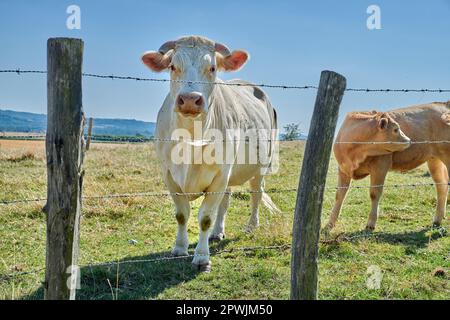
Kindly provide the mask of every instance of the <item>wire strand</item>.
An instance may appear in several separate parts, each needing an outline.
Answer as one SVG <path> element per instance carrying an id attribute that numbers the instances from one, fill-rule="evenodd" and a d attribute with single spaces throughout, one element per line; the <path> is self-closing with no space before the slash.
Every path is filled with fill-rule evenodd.
<path id="1" fill-rule="evenodd" d="M 141 139 L 130 137 L 132 140 L 116 140 L 112 139 L 108 140 L 104 139 L 91 139 L 92 142 L 130 143 L 148 143 L 157 142 L 180 143 L 204 144 L 240 142 L 291 142 L 290 140 L 274 139 L 257 139 L 253 141 L 252 139 L 223 139 L 219 140 L 217 139 L 213 140 L 197 139 L 183 139 L 161 138 L 156 138 L 152 137 L 147 139 Z M 450 140 L 430 140 L 428 141 L 413 141 L 409 142 L 387 141 L 337 141 L 333 144 L 340 145 L 348 145 L 352 144 L 359 145 L 384 145 L 388 144 L 395 145 L 412 145 L 435 144 L 450 144 Z M 35 139 L 46 138 L 46 135 L 18 135 L 14 136 L 4 135 L 0 135 L 0 140 L 8 140 Z M 305 139 L 301 140 L 291 140 L 294 141 L 300 141 L 306 143 L 309 139 Z"/>
<path id="2" fill-rule="evenodd" d="M 214 82 L 199 81 L 179 80 L 167 79 L 147 78 L 131 76 L 122 76 L 87 73 L 81 74 L 85 77 L 97 78 L 101 79 L 122 80 L 144 81 L 149 82 L 172 82 L 194 84 L 210 84 L 214 85 L 237 86 L 244 87 L 249 86 L 253 87 L 254 86 L 269 88 L 290 89 L 304 90 L 313 89 L 317 90 L 318 86 L 306 85 L 277 85 L 261 83 L 260 84 L 244 83 Z M 348 88 L 344 91 L 351 92 L 364 92 L 405 93 L 446 93 L 450 92 L 450 89 L 431 89 L 427 88 L 419 89 L 381 89 L 359 88 Z M 36 70 L 23 70 L 19 69 L 6 69 L 0 70 L 0 73 L 14 73 L 18 75 L 25 74 L 46 74 L 48 71 Z"/>
<path id="3" fill-rule="evenodd" d="M 173 196 L 200 196 L 222 194 L 227 194 L 231 195 L 264 193 L 273 194 L 291 192 L 298 192 L 297 188 L 289 188 L 287 189 L 271 189 L 264 191 L 254 191 L 250 190 L 236 191 L 227 191 L 205 192 L 178 193 L 164 192 L 147 192 L 135 193 L 113 194 L 89 196 L 83 196 L 82 199 L 87 200 L 97 200 L 108 199 L 127 198 L 150 197 Z M 407 188 L 430 187 L 441 185 L 446 185 L 450 186 L 450 182 L 448 183 L 425 183 L 401 184 L 358 186 L 316 186 L 316 190 L 322 188 L 327 190 L 332 189 L 336 190 L 343 189 L 359 189 L 382 188 Z M 36 198 L 34 199 L 0 200 L 0 205 L 7 205 L 23 203 L 38 202 L 42 202 L 48 200 L 45 198 Z"/>
<path id="4" fill-rule="evenodd" d="M 271 189 L 264 191 L 251 190 L 233 191 L 200 192 L 183 193 L 159 192 L 145 192 L 135 193 L 113 194 L 103 195 L 87 196 L 83 196 L 82 199 L 87 200 L 96 200 L 107 199 L 124 198 L 147 197 L 175 196 L 202 196 L 206 195 L 227 194 L 231 195 L 236 194 L 247 194 L 266 193 L 270 194 L 290 192 L 296 192 L 297 190 L 295 187 L 290 189 Z M 0 204 L 6 205 L 13 204 L 33 202 L 42 202 L 48 200 L 45 198 L 36 198 L 34 199 L 28 199 L 6 200 L 0 200 Z"/>
<path id="5" fill-rule="evenodd" d="M 182 256 L 172 256 L 174 255 L 160 257 L 151 259 L 143 259 L 127 260 L 111 262 L 99 263 L 95 263 L 93 262 L 85 264 L 79 265 L 80 268 L 84 268 L 87 267 L 91 268 L 96 267 L 103 267 L 114 266 L 124 264 L 152 263 L 164 262 L 178 260 L 182 260 L 195 257 L 196 256 L 216 256 L 221 254 L 238 252 L 242 252 L 264 250 L 283 250 L 290 249 L 291 245 L 289 244 L 284 244 L 280 245 L 262 246 L 240 247 L 232 248 L 214 251 L 208 255 L 202 254 L 190 254 Z M 35 274 L 45 270 L 45 267 L 40 268 L 22 272 L 13 272 L 8 274 L 0 275 L 0 279 L 5 278 L 5 279 L 31 274 Z"/>

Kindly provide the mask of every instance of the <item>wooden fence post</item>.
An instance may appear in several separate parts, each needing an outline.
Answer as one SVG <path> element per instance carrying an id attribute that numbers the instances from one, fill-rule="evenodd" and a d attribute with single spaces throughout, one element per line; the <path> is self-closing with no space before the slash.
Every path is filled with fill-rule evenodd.
<path id="1" fill-rule="evenodd" d="M 291 299 L 298 300 L 317 300 L 318 274 L 317 260 L 321 221 L 321 215 L 323 196 L 333 140 L 341 101 L 346 87 L 346 80 L 342 75 L 329 71 L 323 71 L 321 77 L 307 141 L 299 184 L 294 218 L 291 266 Z"/>
<path id="2" fill-rule="evenodd" d="M 88 135 L 86 145 L 86 150 L 89 150 L 91 141 L 93 125 L 93 118 L 91 118 L 93 117 L 89 118 L 88 131 Z"/>
<path id="3" fill-rule="evenodd" d="M 46 141 L 47 171 L 47 225 L 46 266 L 44 290 L 44 299 L 75 299 L 76 286 L 79 280 L 79 271 L 77 267 L 79 248 L 79 225 L 80 221 L 83 171 L 82 173 L 84 134 L 84 116 L 82 106 L 82 77 L 83 41 L 79 39 L 61 38 L 50 38 L 47 44 L 47 92 L 48 106 L 47 113 L 48 117 Z"/>

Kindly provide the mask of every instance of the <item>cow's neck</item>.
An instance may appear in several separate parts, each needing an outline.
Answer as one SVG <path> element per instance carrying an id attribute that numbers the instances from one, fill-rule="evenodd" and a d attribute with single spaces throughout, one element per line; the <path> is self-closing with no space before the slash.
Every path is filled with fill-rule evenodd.
<path id="1" fill-rule="evenodd" d="M 354 178 L 354 172 L 358 170 L 362 164 L 366 162 L 367 159 L 373 157 L 384 156 L 392 153 L 392 152 L 379 148 L 380 145 L 358 145 L 354 146 L 348 145 L 341 145 L 340 152 L 336 157 L 340 165 L 340 170 L 349 176 Z"/>

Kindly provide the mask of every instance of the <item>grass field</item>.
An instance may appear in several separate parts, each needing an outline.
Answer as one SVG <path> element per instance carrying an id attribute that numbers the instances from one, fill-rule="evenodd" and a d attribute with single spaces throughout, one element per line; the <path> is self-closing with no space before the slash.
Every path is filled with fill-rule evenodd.
<path id="1" fill-rule="evenodd" d="M 201 275 L 192 269 L 190 259 L 150 263 L 120 264 L 122 260 L 149 259 L 169 255 L 174 240 L 176 227 L 171 200 L 167 197 L 140 197 L 99 200 L 85 200 L 83 209 L 80 260 L 81 265 L 112 262 L 110 266 L 82 267 L 81 288 L 77 294 L 80 299 L 289 299 L 290 269 L 290 249 L 278 250 L 234 251 L 212 257 L 212 273 Z M 443 230 L 449 228 L 448 216 L 441 230 L 430 230 L 436 200 L 433 186 L 413 188 L 390 188 L 385 190 L 381 205 L 381 215 L 374 234 L 363 233 L 371 203 L 366 189 L 351 189 L 336 228 L 320 247 L 319 299 L 450 299 L 450 238 Z M 0 299 L 42 299 L 43 271 L 13 276 L 7 275 L 43 268 L 45 261 L 45 217 L 41 210 L 43 201 L 22 204 L 0 205 Z M 88 196 L 105 194 L 156 191 L 166 191 L 152 144 L 93 144 L 85 159 L 84 195 Z M 242 247 L 290 244 L 296 192 L 284 192 L 270 195 L 284 213 L 272 215 L 264 208 L 261 214 L 261 227 L 253 233 L 247 234 L 244 227 L 249 216 L 249 198 L 246 193 L 233 196 L 227 220 L 227 239 L 211 246 L 211 251 Z M 46 196 L 46 169 L 43 141 L 0 141 L 0 200 L 39 198 Z M 297 188 L 304 146 L 302 142 L 286 142 L 281 145 L 280 172 L 267 178 L 266 189 Z M 390 173 L 386 184 L 394 184 L 432 182 L 424 167 L 405 174 Z M 194 249 L 198 234 L 196 211 L 200 204 L 199 200 L 192 203 L 193 211 L 189 222 L 190 252 Z M 371 266 L 379 267 L 383 275 L 380 289 L 368 289 L 366 283 Z M 334 201 L 334 189 L 326 189 L 323 217 L 325 223 Z M 332 159 L 327 185 L 333 188 L 336 184 L 337 163 Z M 368 186 L 368 179 L 353 184 Z M 136 244 L 130 244 L 129 240 L 137 240 Z"/>

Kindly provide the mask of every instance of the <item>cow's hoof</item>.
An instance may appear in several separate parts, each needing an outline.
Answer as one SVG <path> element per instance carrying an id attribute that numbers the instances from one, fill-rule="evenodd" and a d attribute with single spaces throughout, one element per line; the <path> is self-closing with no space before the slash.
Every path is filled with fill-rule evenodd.
<path id="1" fill-rule="evenodd" d="M 441 222 L 433 222 L 432 228 L 435 229 L 442 227 L 441 226 Z"/>
<path id="2" fill-rule="evenodd" d="M 204 264 L 193 264 L 193 267 L 196 271 L 204 273 L 207 273 L 211 272 L 211 264 L 208 260 L 208 263 Z"/>
<path id="3" fill-rule="evenodd" d="M 172 251 L 171 253 L 172 255 L 177 257 L 182 256 L 188 256 L 188 250 L 184 248 L 180 247 L 175 247 Z"/>
<path id="4" fill-rule="evenodd" d="M 331 230 L 331 229 L 333 229 L 328 226 L 324 226 L 326 227 L 322 228 L 320 232 L 322 236 L 326 237 L 326 238 L 330 236 Z"/>
<path id="5" fill-rule="evenodd" d="M 212 242 L 219 242 L 225 239 L 225 235 L 224 233 L 220 233 L 216 235 L 214 234 L 209 237 L 209 241 Z"/>
<path id="6" fill-rule="evenodd" d="M 259 224 L 248 224 L 245 229 L 246 234 L 247 233 L 251 233 L 256 230 L 259 226 Z"/>
<path id="7" fill-rule="evenodd" d="M 371 233 L 375 230 L 375 226 L 366 226 L 365 231 L 369 233 Z"/>

